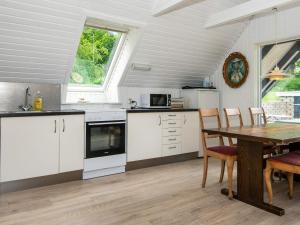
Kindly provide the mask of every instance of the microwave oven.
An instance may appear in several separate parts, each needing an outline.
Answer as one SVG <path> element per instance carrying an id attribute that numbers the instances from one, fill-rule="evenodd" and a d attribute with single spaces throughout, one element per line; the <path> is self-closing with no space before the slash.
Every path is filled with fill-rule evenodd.
<path id="1" fill-rule="evenodd" d="M 171 106 L 171 94 L 144 94 L 142 95 L 141 96 L 141 107 L 148 108 L 170 108 Z"/>

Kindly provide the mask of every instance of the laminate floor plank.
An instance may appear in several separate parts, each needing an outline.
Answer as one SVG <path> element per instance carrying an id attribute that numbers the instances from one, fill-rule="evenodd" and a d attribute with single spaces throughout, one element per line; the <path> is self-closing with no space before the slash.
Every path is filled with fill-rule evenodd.
<path id="1" fill-rule="evenodd" d="M 274 204 L 286 209 L 286 215 L 281 217 L 269 213 L 235 200 L 230 201 L 225 196 L 220 194 L 221 187 L 226 187 L 226 178 L 221 186 L 218 182 L 220 167 L 219 161 L 210 158 L 207 183 L 205 190 L 201 188 L 202 170 L 202 159 L 188 161 L 143 169 L 136 170 L 121 174 L 84 181 L 77 181 L 12 193 L 7 193 L 0 196 L 0 225 L 7 225 L 255 225 L 295 225 L 300 224 L 300 185 L 296 183 L 295 188 L 294 199 L 289 200 L 287 196 L 288 187 L 286 182 L 277 183 L 273 184 L 274 192 Z"/>

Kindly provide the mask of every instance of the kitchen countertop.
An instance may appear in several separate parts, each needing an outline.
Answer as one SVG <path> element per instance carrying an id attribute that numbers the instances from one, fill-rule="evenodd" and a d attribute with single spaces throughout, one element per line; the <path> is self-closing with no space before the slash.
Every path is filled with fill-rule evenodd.
<path id="1" fill-rule="evenodd" d="M 0 117 L 20 117 L 37 116 L 46 116 L 65 115 L 70 115 L 81 114 L 85 114 L 85 111 L 81 110 L 46 110 L 44 111 L 38 111 L 40 112 L 32 111 L 0 111 Z"/>
<path id="2" fill-rule="evenodd" d="M 159 108 L 161 109 L 149 108 L 150 109 L 142 108 L 138 108 L 134 109 L 127 109 L 126 112 L 129 113 L 143 113 L 160 112 L 185 112 L 194 111 L 198 111 L 198 109 L 192 108 L 176 109 L 167 109 Z"/>

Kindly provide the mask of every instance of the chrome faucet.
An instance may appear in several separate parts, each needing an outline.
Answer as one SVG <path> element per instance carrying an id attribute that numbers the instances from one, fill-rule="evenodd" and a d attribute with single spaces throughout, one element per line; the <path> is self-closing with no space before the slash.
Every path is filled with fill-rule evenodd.
<path id="1" fill-rule="evenodd" d="M 30 111 L 32 109 L 32 105 L 30 104 L 28 104 L 28 97 L 31 96 L 30 91 L 30 87 L 27 87 L 25 91 L 25 100 L 24 105 L 20 105 L 19 108 L 23 111 Z"/>

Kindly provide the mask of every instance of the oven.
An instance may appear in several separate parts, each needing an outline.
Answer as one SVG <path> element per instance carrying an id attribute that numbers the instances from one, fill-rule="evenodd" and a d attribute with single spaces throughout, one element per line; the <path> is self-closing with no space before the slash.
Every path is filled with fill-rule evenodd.
<path id="1" fill-rule="evenodd" d="M 120 120 L 118 121 L 112 121 L 90 122 L 86 122 L 86 159 L 92 158 L 109 156 L 113 155 L 124 154 L 125 152 L 125 120 Z"/>

